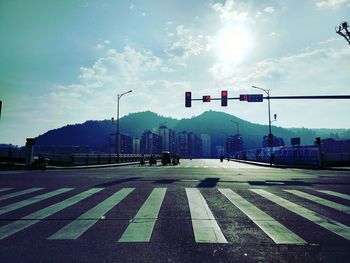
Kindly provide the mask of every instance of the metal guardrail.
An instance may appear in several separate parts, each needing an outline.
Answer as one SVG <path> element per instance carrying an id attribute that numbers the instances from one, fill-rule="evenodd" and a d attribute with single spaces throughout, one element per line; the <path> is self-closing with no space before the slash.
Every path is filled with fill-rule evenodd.
<path id="1" fill-rule="evenodd" d="M 74 165 L 78 165 L 99 164 L 119 163 L 132 162 L 139 162 L 141 158 L 141 154 L 118 154 L 120 155 L 114 154 L 101 154 L 77 153 L 71 155 L 71 164 Z M 144 156 L 145 160 L 149 160 L 151 154 L 144 154 Z M 160 155 L 154 155 L 155 158 L 158 159 L 160 158 Z"/>

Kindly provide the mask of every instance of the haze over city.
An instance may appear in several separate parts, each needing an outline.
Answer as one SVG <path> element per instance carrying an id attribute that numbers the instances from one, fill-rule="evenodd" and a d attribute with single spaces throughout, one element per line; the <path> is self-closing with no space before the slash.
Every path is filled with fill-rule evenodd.
<path id="1" fill-rule="evenodd" d="M 25 144 L 25 138 L 38 136 L 51 129 L 88 120 L 109 119 L 116 116 L 116 96 L 130 89 L 134 91 L 121 99 L 121 116 L 134 112 L 150 110 L 159 114 L 176 118 L 189 118 L 210 109 L 226 112 L 254 123 L 267 124 L 267 103 L 252 103 L 229 101 L 227 108 L 221 107 L 219 100 L 209 103 L 193 102 L 191 108 L 184 108 L 184 91 L 191 91 L 193 98 L 201 98 L 204 94 L 219 98 L 221 90 L 228 90 L 229 97 L 235 97 L 242 93 L 261 93 L 250 86 L 254 85 L 271 90 L 271 95 L 341 95 L 350 94 L 350 47 L 333 29 L 343 21 L 349 20 L 350 0 L 280 1 L 118 1 L 0 1 L 0 31 L 2 38 L 0 45 L 0 99 L 4 102 L 0 124 L 0 143 Z M 347 100 L 300 101 L 272 101 L 272 113 L 278 114 L 278 120 L 274 125 L 285 127 L 332 128 L 350 128 L 349 116 L 350 106 Z"/>

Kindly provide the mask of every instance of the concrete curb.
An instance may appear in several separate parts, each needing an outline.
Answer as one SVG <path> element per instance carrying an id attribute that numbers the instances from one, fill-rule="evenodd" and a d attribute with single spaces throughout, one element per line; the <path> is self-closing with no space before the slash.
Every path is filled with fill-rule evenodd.
<path id="1" fill-rule="evenodd" d="M 50 170 L 58 170 L 75 169 L 83 169 L 102 168 L 106 168 L 122 166 L 137 165 L 140 163 L 138 162 L 131 162 L 129 163 L 121 163 L 105 164 L 89 165 L 71 166 L 47 166 L 47 169 Z"/>

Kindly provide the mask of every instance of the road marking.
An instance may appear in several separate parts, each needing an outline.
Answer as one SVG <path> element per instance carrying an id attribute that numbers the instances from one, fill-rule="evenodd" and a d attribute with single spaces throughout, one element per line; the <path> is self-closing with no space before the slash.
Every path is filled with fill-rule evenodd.
<path id="1" fill-rule="evenodd" d="M 18 196 L 37 191 L 44 189 L 42 188 L 30 188 L 28 189 L 12 193 L 7 194 L 2 196 L 0 196 L 0 200 L 3 200 Z"/>
<path id="2" fill-rule="evenodd" d="M 61 229 L 57 232 L 49 237 L 48 239 L 60 239 L 60 240 L 64 239 L 66 240 L 77 239 L 99 220 L 109 211 L 131 193 L 135 188 L 123 188 L 93 208 L 89 210 L 80 216 L 75 220 Z"/>
<path id="3" fill-rule="evenodd" d="M 14 203 L 0 208 L 0 215 L 4 214 L 9 212 L 38 202 L 52 197 L 66 192 L 71 190 L 75 188 L 62 188 L 57 190 L 46 193 L 41 195 L 35 196 L 31 198 Z"/>
<path id="4" fill-rule="evenodd" d="M 0 192 L 11 190 L 14 188 L 0 188 Z"/>
<path id="5" fill-rule="evenodd" d="M 154 226 L 156 221 L 167 189 L 165 188 L 155 188 L 145 202 L 122 235 L 118 242 L 148 242 L 150 241 Z"/>
<path id="6" fill-rule="evenodd" d="M 324 199 L 316 196 L 314 196 L 304 192 L 296 190 L 283 190 L 289 193 L 293 194 L 302 198 L 315 202 L 320 204 L 337 210 L 345 213 L 350 214 L 350 207 L 340 204 Z"/>
<path id="7" fill-rule="evenodd" d="M 265 198 L 279 205 L 288 210 L 295 213 L 326 229 L 350 241 L 350 227 L 347 226 L 317 213 L 285 199 L 277 196 L 271 193 L 261 189 L 249 189 L 253 192 L 260 195 Z"/>
<path id="8" fill-rule="evenodd" d="M 12 235 L 32 225 L 49 216 L 77 203 L 93 194 L 99 192 L 105 188 L 93 188 L 86 191 L 71 197 L 58 203 L 45 208 L 30 214 L 22 218 L 7 225 L 0 227 L 0 240 Z"/>
<path id="9" fill-rule="evenodd" d="M 191 216 L 192 225 L 196 242 L 199 243 L 227 243 L 227 241 L 215 219 L 205 200 L 198 189 L 194 188 L 186 188 L 186 192 L 189 204 Z"/>
<path id="10" fill-rule="evenodd" d="M 350 200 L 350 195 L 345 194 L 336 192 L 335 191 L 323 190 L 316 190 L 318 191 L 326 194 L 335 196 L 343 199 Z"/>
<path id="11" fill-rule="evenodd" d="M 302 245 L 308 243 L 283 225 L 255 206 L 230 189 L 218 189 L 228 200 L 238 208 L 246 215 L 262 230 L 277 244 L 295 244 Z"/>

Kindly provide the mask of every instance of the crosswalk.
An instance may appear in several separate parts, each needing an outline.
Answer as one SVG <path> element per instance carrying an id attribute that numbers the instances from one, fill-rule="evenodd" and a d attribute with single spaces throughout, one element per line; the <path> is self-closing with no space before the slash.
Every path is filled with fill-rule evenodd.
<path id="1" fill-rule="evenodd" d="M 224 206 L 239 211 L 236 218 L 241 217 L 254 224 L 257 231 L 261 231 L 263 237 L 278 245 L 304 245 L 317 243 L 310 234 L 303 236 L 304 233 L 296 232 L 293 225 L 288 225 L 288 221 L 282 221 L 270 210 L 265 211 L 257 202 L 257 198 L 274 206 L 275 211 L 283 210 L 292 213 L 297 217 L 320 227 L 322 230 L 350 242 L 350 227 L 343 222 L 349 222 L 350 207 L 344 204 L 349 204 L 349 194 L 327 190 L 308 190 L 284 189 L 273 192 L 266 188 L 254 188 L 246 190 L 244 194 L 229 188 L 212 188 L 210 195 L 200 188 L 183 188 L 188 206 L 188 219 L 183 221 L 191 225 L 193 242 L 200 243 L 211 243 L 224 244 L 233 242 L 220 221 L 222 217 L 215 215 L 223 208 L 214 206 L 213 198 L 220 196 L 228 203 Z M 108 217 L 110 212 L 116 212 L 127 198 L 140 194 L 137 188 L 121 188 L 111 193 L 105 188 L 92 188 L 83 190 L 71 188 L 48 189 L 42 188 L 16 189 L 10 188 L 0 188 L 0 215 L 3 222 L 0 226 L 0 241 L 15 235 L 24 230 L 41 223 L 46 219 L 75 205 L 79 205 L 84 202 L 97 202 L 92 206 L 74 219 L 68 221 L 59 229 L 45 238 L 49 240 L 76 240 L 82 237 L 87 231 L 93 231 L 95 226 Z M 152 188 L 145 199 L 137 199 L 140 204 L 121 235 L 115 237 L 115 243 L 130 243 L 151 242 L 155 227 L 161 218 L 160 214 L 168 189 L 164 188 Z M 15 211 L 31 207 L 38 204 L 42 204 L 39 209 L 20 218 L 12 219 L 5 217 Z M 323 214 L 324 209 L 332 211 L 346 219 L 341 222 Z M 94 196 L 103 193 L 104 200 L 95 201 Z M 176 203 L 176 195 L 170 195 L 175 200 L 166 200 Z M 316 206 L 322 208 L 315 211 L 309 208 Z M 53 198 L 60 201 L 49 202 Z M 47 207 L 42 205 L 47 203 Z"/>

